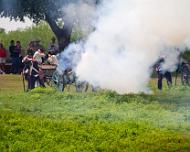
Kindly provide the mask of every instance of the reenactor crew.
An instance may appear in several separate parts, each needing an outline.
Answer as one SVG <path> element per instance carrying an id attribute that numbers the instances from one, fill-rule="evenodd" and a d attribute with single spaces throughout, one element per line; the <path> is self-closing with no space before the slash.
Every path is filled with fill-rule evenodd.
<path id="1" fill-rule="evenodd" d="M 171 87 L 172 83 L 172 76 L 171 72 L 163 70 L 162 68 L 162 64 L 163 64 L 165 60 L 166 59 L 163 58 L 159 59 L 159 60 L 156 64 L 156 70 L 158 78 L 157 85 L 158 89 L 161 90 L 162 90 L 162 85 L 163 87 L 162 82 L 162 81 L 165 76 L 167 83 L 168 87 Z"/>

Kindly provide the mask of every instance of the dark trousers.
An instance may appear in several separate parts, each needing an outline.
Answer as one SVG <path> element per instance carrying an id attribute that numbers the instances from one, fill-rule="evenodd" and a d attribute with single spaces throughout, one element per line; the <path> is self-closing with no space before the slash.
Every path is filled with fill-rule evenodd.
<path id="1" fill-rule="evenodd" d="M 46 87 L 43 79 L 39 78 L 38 81 L 40 85 L 40 87 L 46 88 L 44 87 Z"/>
<path id="2" fill-rule="evenodd" d="M 31 90 L 35 88 L 35 84 L 36 82 L 39 78 L 40 77 L 30 76 L 29 75 L 28 84 L 28 89 Z"/>
<path id="3" fill-rule="evenodd" d="M 19 72 L 20 62 L 20 58 L 18 57 L 14 57 L 13 56 L 12 61 L 11 73 L 16 74 Z"/>
<path id="4" fill-rule="evenodd" d="M 36 77 L 32 75 L 33 76 L 29 76 L 28 79 L 28 90 L 31 90 L 35 88 L 36 81 L 37 82 L 38 82 L 40 86 L 41 87 L 45 87 L 45 85 L 43 81 L 39 78 L 39 76 Z"/>
<path id="5" fill-rule="evenodd" d="M 161 90 L 162 90 L 162 81 L 165 76 L 167 83 L 167 85 L 170 87 L 172 84 L 172 76 L 171 72 L 165 72 L 164 74 L 160 72 L 158 72 L 158 84 L 157 82 L 158 86 L 158 89 Z"/>

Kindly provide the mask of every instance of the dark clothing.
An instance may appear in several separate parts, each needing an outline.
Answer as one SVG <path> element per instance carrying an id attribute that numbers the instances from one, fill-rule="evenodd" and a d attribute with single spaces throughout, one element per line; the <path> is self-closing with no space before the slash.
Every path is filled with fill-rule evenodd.
<path id="1" fill-rule="evenodd" d="M 10 45 L 12 46 L 9 46 L 10 57 L 15 57 L 14 51 L 15 47 L 16 46 Z"/>
<path id="2" fill-rule="evenodd" d="M 12 62 L 11 73 L 16 74 L 19 72 L 20 64 L 20 58 L 18 57 L 12 57 L 11 61 L 12 59 Z"/>
<path id="3" fill-rule="evenodd" d="M 34 51 L 32 49 L 28 49 L 27 51 L 27 55 L 29 55 L 33 56 L 34 55 Z"/>
<path id="4" fill-rule="evenodd" d="M 12 59 L 11 58 L 12 62 L 11 73 L 16 74 L 19 72 L 20 64 L 20 58 L 19 57 L 21 52 L 21 48 L 19 47 L 13 46 L 15 45 L 10 45 L 9 49 L 10 55 Z"/>
<path id="5" fill-rule="evenodd" d="M 170 87 L 172 84 L 172 76 L 171 72 L 170 72 L 166 71 L 168 72 L 163 73 L 165 74 L 161 73 L 158 72 L 158 84 L 157 82 L 158 86 L 158 89 L 161 90 L 162 90 L 162 81 L 165 76 L 167 83 L 167 85 Z"/>
<path id="6" fill-rule="evenodd" d="M 32 75 L 29 77 L 29 79 L 28 86 L 29 84 L 28 89 L 31 90 L 35 88 L 35 84 L 39 78 L 40 77 L 36 77 Z"/>
<path id="7" fill-rule="evenodd" d="M 14 53 L 16 57 L 19 57 L 21 53 L 21 46 L 15 46 L 15 52 Z"/>
<path id="8" fill-rule="evenodd" d="M 156 64 L 156 69 L 158 77 L 158 83 L 157 81 L 158 89 L 161 90 L 162 90 L 162 81 L 165 76 L 167 83 L 167 85 L 170 87 L 172 84 L 172 76 L 171 72 L 168 71 L 164 71 L 162 68 L 162 64 L 164 63 L 164 59 L 162 57 Z"/>
<path id="9" fill-rule="evenodd" d="M 28 71 L 23 73 L 25 73 L 25 78 L 28 82 L 28 90 L 31 90 L 35 88 L 35 85 L 37 81 L 41 87 L 45 87 L 44 82 L 40 77 L 40 69 L 37 62 L 35 61 L 27 61 L 26 60 L 25 65 L 24 71 Z"/>
<path id="10" fill-rule="evenodd" d="M 11 45 L 9 48 L 10 56 L 12 58 L 20 57 L 19 56 L 21 52 L 21 49 L 16 47 L 16 46 Z"/>

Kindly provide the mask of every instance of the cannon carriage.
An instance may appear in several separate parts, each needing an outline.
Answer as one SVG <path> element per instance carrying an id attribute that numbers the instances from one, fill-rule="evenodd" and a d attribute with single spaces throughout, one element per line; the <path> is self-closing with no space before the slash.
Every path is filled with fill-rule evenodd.
<path id="1" fill-rule="evenodd" d="M 54 65 L 50 65 L 44 64 L 41 66 L 41 70 L 42 69 L 45 81 L 49 86 L 52 86 L 52 82 L 51 84 L 52 81 L 52 78 L 53 74 L 56 70 L 56 67 L 58 66 Z"/>
<path id="2" fill-rule="evenodd" d="M 89 86 L 87 82 L 83 81 L 79 81 L 74 71 L 71 71 L 73 70 L 68 68 L 63 72 L 59 72 L 56 65 L 52 65 L 44 64 L 42 65 L 40 65 L 38 69 L 39 80 L 42 79 L 43 79 L 44 82 L 51 87 L 53 87 L 62 92 L 64 91 L 67 86 L 74 86 L 77 92 L 85 92 L 88 90 L 88 86 Z M 30 79 L 26 79 L 26 76 L 24 71 L 26 71 L 26 69 L 24 69 L 22 74 L 23 78 L 23 83 L 24 91 L 27 91 L 25 84 L 25 80 L 27 80 L 28 81 Z M 40 86 L 40 83 L 37 81 L 36 80 L 35 86 Z M 33 64 L 29 65 L 27 69 L 28 72 L 31 68 L 31 65 L 33 65 Z M 28 88 L 30 88 L 29 86 Z"/>
<path id="3" fill-rule="evenodd" d="M 67 69 L 62 73 L 58 71 L 57 70 L 53 73 L 51 82 L 53 87 L 54 87 L 60 91 L 62 91 L 63 92 L 67 86 L 73 85 L 75 88 L 77 92 L 87 92 L 89 85 L 87 82 L 83 81 L 79 81 L 74 71 L 71 70 L 73 69 Z"/>

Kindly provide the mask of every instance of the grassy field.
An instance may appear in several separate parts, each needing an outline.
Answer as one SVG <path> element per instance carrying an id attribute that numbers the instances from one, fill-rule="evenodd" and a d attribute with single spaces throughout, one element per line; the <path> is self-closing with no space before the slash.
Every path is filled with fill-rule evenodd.
<path id="1" fill-rule="evenodd" d="M 169 90 L 166 86 L 163 91 L 156 91 L 155 79 L 151 81 L 150 85 L 153 89 L 153 94 L 149 95 L 143 94 L 138 94 L 118 95 L 117 93 L 109 91 L 100 91 L 96 93 L 84 93 L 82 94 L 68 91 L 63 93 L 58 92 L 51 88 L 42 89 L 38 88 L 28 93 L 23 93 L 22 88 L 22 80 L 20 76 L 8 75 L 0 76 L 0 151 L 4 152 L 9 151 L 27 152 L 28 151 L 61 151 L 65 152 L 69 151 L 85 151 L 89 152 L 93 151 L 112 152 L 134 152 L 190 152 L 190 87 L 175 86 Z"/>

